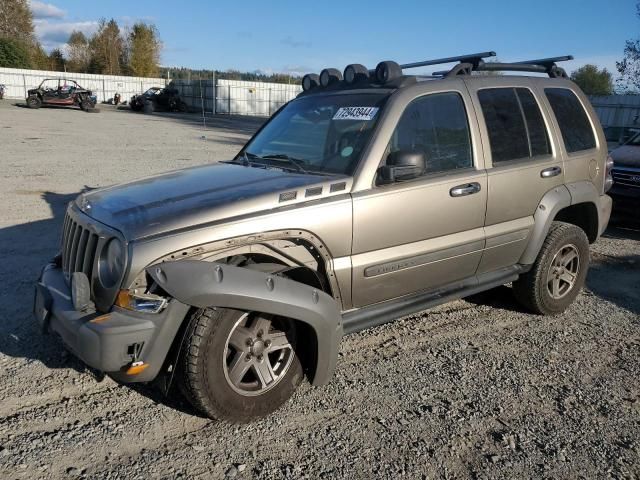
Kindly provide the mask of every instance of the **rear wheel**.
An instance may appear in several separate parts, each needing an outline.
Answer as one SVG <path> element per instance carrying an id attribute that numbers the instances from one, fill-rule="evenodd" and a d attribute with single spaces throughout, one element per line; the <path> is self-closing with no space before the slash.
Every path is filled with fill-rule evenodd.
<path id="1" fill-rule="evenodd" d="M 209 417 L 237 422 L 244 422 L 270 414 L 282 405 L 293 393 L 303 379 L 303 369 L 295 350 L 297 338 L 296 324 L 292 320 L 255 312 L 248 312 L 219 308 L 207 308 L 196 311 L 191 318 L 181 356 L 181 388 L 192 404 Z"/>
<path id="2" fill-rule="evenodd" d="M 585 233 L 582 229 L 574 225 L 561 222 L 553 222 L 550 230 L 533 267 L 530 271 L 520 277 L 513 285 L 514 294 L 519 302 L 528 309 L 539 314 L 550 315 L 562 313 L 574 300 L 584 285 L 589 265 L 589 243 Z"/>
<path id="3" fill-rule="evenodd" d="M 87 112 L 93 109 L 95 106 L 91 100 L 87 99 L 82 99 L 80 103 L 80 107 L 83 111 Z"/>
<path id="4" fill-rule="evenodd" d="M 37 96 L 33 95 L 28 97 L 26 102 L 28 107 L 31 108 L 36 109 L 41 107 L 42 103 L 41 99 Z"/>

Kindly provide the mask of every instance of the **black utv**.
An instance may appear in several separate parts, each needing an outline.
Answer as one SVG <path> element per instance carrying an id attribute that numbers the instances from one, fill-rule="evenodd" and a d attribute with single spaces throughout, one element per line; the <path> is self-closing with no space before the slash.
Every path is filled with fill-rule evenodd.
<path id="1" fill-rule="evenodd" d="M 155 111 L 186 112 L 188 108 L 187 104 L 180 98 L 178 90 L 174 88 L 164 87 L 166 88 L 152 87 L 142 94 L 132 96 L 130 103 L 131 109 L 135 111 Z"/>

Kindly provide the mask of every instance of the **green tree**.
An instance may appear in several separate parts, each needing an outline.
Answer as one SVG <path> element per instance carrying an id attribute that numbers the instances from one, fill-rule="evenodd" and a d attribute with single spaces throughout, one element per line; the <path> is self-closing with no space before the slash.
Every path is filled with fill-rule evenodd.
<path id="1" fill-rule="evenodd" d="M 73 72 L 84 73 L 88 71 L 89 66 L 91 59 L 91 54 L 89 46 L 89 42 L 83 32 L 79 31 L 73 31 L 70 36 L 66 44 L 67 62 L 67 70 Z"/>
<path id="2" fill-rule="evenodd" d="M 14 65 L 18 68 L 42 68 L 47 62 L 43 60 L 47 57 L 35 37 L 32 12 L 31 12 L 28 0 L 0 0 L 0 38 L 10 42 L 4 44 L 4 50 L 7 55 L 8 49 L 12 52 L 10 56 Z M 28 57 L 25 62 L 22 52 L 27 52 Z M 21 63 L 15 63 L 19 58 Z"/>
<path id="3" fill-rule="evenodd" d="M 35 41 L 32 13 L 27 0 L 0 0 L 0 36 L 20 41 L 29 45 Z"/>
<path id="4" fill-rule="evenodd" d="M 571 79 L 588 95 L 609 95 L 613 94 L 613 83 L 611 74 L 605 67 L 601 70 L 595 65 L 587 64 L 574 71 L 571 74 Z"/>
<path id="5" fill-rule="evenodd" d="M 124 41 L 121 35 L 120 28 L 114 19 L 107 21 L 101 18 L 97 32 L 92 37 L 89 42 L 91 53 L 91 59 L 88 70 L 92 73 L 115 75 L 121 74 L 122 69 L 122 60 L 124 57 Z"/>
<path id="6" fill-rule="evenodd" d="M 0 38 L 0 67 L 13 68 L 30 68 L 31 62 L 28 49 L 26 48 L 24 43 L 8 38 Z"/>
<path id="7" fill-rule="evenodd" d="M 66 62 L 63 54 L 60 49 L 55 49 L 51 51 L 48 57 L 49 61 L 49 69 L 54 71 L 63 72 L 66 70 L 65 65 Z"/>
<path id="8" fill-rule="evenodd" d="M 624 57 L 622 61 L 616 63 L 616 67 L 621 76 L 616 82 L 621 91 L 637 93 L 640 91 L 640 38 L 625 41 Z M 636 5 L 636 15 L 640 18 L 640 0 Z"/>
<path id="9" fill-rule="evenodd" d="M 127 49 L 127 61 L 128 71 L 131 75 L 143 77 L 154 77 L 158 75 L 159 67 L 161 44 L 156 27 L 152 24 L 147 24 L 143 22 L 139 22 L 134 24 L 128 36 Z"/>

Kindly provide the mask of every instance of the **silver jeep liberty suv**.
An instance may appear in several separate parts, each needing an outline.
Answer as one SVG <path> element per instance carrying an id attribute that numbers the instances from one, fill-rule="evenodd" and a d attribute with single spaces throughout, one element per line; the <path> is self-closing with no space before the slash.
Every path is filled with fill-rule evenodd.
<path id="1" fill-rule="evenodd" d="M 68 206 L 62 232 L 61 250 L 37 280 L 34 313 L 44 330 L 59 333 L 65 345 L 89 366 L 122 382 L 158 382 L 167 390 L 174 378 L 193 406 L 211 417 L 243 422 L 272 412 L 289 398 L 306 374 L 315 386 L 328 382 L 334 370 L 342 336 L 513 281 L 513 294 L 532 313 L 551 315 L 563 312 L 578 295 L 587 275 L 590 243 L 595 242 L 607 226 L 611 208 L 611 180 L 604 135 L 589 101 L 556 63 L 571 56 L 502 64 L 483 61 L 494 51 L 402 65 L 387 60 L 372 71 L 358 64 L 303 77 L 303 93 L 283 107 L 256 133 L 233 160 L 176 171 L 82 194 Z M 452 69 L 425 77 L 404 75 L 403 69 L 458 62 Z M 543 75 L 477 75 L 490 70 L 526 72 Z"/>

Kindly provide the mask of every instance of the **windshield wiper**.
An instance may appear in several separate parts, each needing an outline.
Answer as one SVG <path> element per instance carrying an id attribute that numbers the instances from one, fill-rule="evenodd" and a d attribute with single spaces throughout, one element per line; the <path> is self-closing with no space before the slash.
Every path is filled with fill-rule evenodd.
<path id="1" fill-rule="evenodd" d="M 270 160 L 282 160 L 287 161 L 290 165 L 294 166 L 297 170 L 302 173 L 309 174 L 309 172 L 301 166 L 302 160 L 291 157 L 285 154 L 270 154 L 259 157 L 260 158 Z"/>

